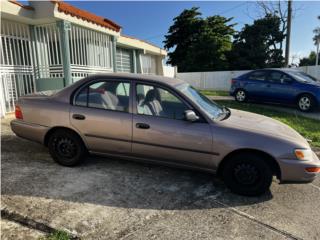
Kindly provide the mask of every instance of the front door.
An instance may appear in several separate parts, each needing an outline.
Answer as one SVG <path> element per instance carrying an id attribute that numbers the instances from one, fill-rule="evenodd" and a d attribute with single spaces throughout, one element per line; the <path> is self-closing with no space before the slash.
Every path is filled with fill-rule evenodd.
<path id="1" fill-rule="evenodd" d="M 136 101 L 133 119 L 133 139 L 132 150 L 133 154 L 147 159 L 163 161 L 173 164 L 193 165 L 200 167 L 213 167 L 212 160 L 212 135 L 210 125 L 204 121 L 194 122 L 189 122 L 184 119 L 184 111 L 191 108 L 185 102 L 170 90 L 150 84 L 136 84 Z"/>
<path id="2" fill-rule="evenodd" d="M 90 151 L 103 153 L 127 154 L 131 153 L 132 127 L 132 115 L 130 112 L 130 83 L 123 81 L 109 81 L 100 80 L 82 88 L 76 95 L 70 111 L 70 119 L 72 126 L 76 128 L 83 136 L 87 144 Z"/>
<path id="3" fill-rule="evenodd" d="M 267 79 L 268 84 L 266 85 L 264 90 L 266 95 L 268 96 L 268 101 L 272 102 L 287 103 L 291 103 L 293 99 L 296 94 L 296 91 L 293 83 L 293 79 L 291 77 L 284 73 L 279 71 L 271 71 L 268 76 Z"/>

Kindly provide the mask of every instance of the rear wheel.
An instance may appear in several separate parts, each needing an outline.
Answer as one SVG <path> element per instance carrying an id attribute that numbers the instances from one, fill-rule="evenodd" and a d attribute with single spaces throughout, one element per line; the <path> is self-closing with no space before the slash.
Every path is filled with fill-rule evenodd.
<path id="1" fill-rule="evenodd" d="M 235 100 L 238 102 L 245 102 L 247 100 L 247 96 L 245 91 L 242 89 L 238 89 L 235 93 Z"/>
<path id="2" fill-rule="evenodd" d="M 61 129 L 52 133 L 50 137 L 48 143 L 49 151 L 53 159 L 58 163 L 65 166 L 74 166 L 80 163 L 85 159 L 87 151 L 81 139 L 77 134 L 73 132 L 68 130 Z"/>
<path id="3" fill-rule="evenodd" d="M 314 99 L 311 95 L 307 94 L 305 94 L 301 95 L 298 99 L 297 105 L 298 105 L 299 110 L 306 112 L 312 111 L 315 105 L 315 103 Z"/>
<path id="4" fill-rule="evenodd" d="M 249 196 L 257 196 L 262 194 L 266 192 L 270 187 L 272 180 L 273 174 L 271 168 L 265 161 L 262 157 L 256 154 L 245 153 L 245 154 L 236 155 L 230 159 L 228 161 L 225 165 L 222 170 L 222 176 L 225 183 L 232 192 L 242 195 Z"/>

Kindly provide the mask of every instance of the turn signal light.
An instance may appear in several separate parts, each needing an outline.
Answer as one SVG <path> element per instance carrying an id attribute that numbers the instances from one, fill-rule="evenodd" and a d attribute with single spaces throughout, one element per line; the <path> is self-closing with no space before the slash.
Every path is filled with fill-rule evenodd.
<path id="1" fill-rule="evenodd" d="M 312 173 L 320 173 L 320 167 L 310 167 L 306 168 L 306 171 Z"/>
<path id="2" fill-rule="evenodd" d="M 15 115 L 16 119 L 23 119 L 23 116 L 22 111 L 20 107 L 21 106 L 16 105 L 15 108 Z"/>

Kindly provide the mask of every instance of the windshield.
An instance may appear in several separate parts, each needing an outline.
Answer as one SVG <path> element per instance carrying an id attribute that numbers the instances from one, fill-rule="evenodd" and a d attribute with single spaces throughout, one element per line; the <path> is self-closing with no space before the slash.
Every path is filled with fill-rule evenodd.
<path id="1" fill-rule="evenodd" d="M 297 80 L 301 82 L 315 82 L 320 81 L 314 77 L 307 74 L 303 72 L 293 71 L 291 71 L 290 74 L 291 75 Z"/>
<path id="2" fill-rule="evenodd" d="M 221 106 L 209 99 L 187 83 L 179 85 L 176 88 L 180 91 L 190 99 L 200 108 L 212 119 L 217 120 L 223 120 L 229 117 L 230 115 L 230 110 L 225 107 Z"/>

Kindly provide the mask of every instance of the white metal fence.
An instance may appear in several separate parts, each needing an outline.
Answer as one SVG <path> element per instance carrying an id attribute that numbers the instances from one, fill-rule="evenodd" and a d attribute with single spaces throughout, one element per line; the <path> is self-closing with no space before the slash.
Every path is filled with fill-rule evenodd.
<path id="1" fill-rule="evenodd" d="M 220 90 L 229 91 L 231 84 L 231 79 L 241 75 L 248 72 L 250 70 L 244 70 L 242 71 L 226 71 L 204 72 L 199 72 L 177 73 L 176 77 L 181 79 L 187 82 L 193 86 L 199 89 L 206 90 Z M 299 67 L 298 69 L 307 73 L 319 79 L 320 79 L 320 66 L 309 66 L 307 67 Z"/>
<path id="2" fill-rule="evenodd" d="M 30 30 L 28 25 L 5 20 L 1 19 L 1 36 L 0 40 L 1 50 L 0 63 L 1 67 L 0 74 L 0 88 L 1 110 L 1 114 L 14 111 L 15 103 L 19 96 L 31 93 L 35 91 L 35 86 L 33 70 L 32 50 L 31 41 Z"/>

